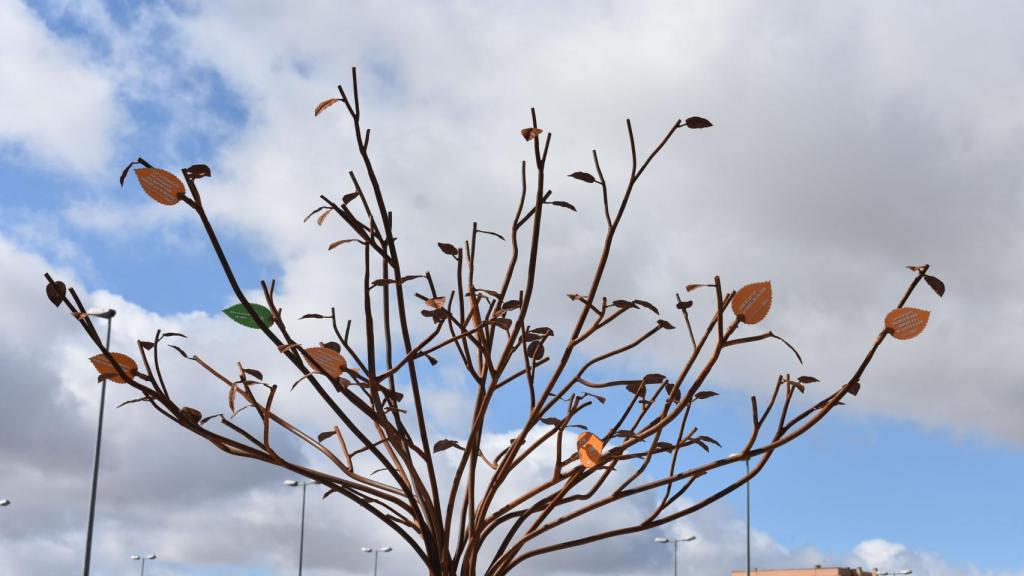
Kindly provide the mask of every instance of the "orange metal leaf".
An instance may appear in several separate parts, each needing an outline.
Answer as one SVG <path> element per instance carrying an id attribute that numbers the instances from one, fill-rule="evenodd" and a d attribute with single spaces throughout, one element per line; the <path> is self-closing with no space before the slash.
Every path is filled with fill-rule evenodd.
<path id="1" fill-rule="evenodd" d="M 746 324 L 756 324 L 765 318 L 772 304 L 772 294 L 771 283 L 767 281 L 746 285 L 737 292 L 732 301 L 732 308 L 737 317 Z"/>
<path id="2" fill-rule="evenodd" d="M 597 465 L 603 450 L 603 444 L 597 436 L 590 432 L 584 432 L 578 436 L 577 442 L 578 452 L 583 466 L 587 468 L 592 468 Z"/>
<path id="3" fill-rule="evenodd" d="M 185 186 L 176 176 L 164 170 L 156 168 L 140 168 L 135 170 L 136 177 L 144 191 L 157 202 L 166 205 L 174 205 L 185 195 Z"/>
<path id="4" fill-rule="evenodd" d="M 317 372 L 336 378 L 340 377 L 343 369 L 347 367 L 347 362 L 343 356 L 338 352 L 328 347 L 315 347 L 306 349 L 306 351 L 323 370 L 316 369 Z"/>
<path id="5" fill-rule="evenodd" d="M 892 310 L 885 318 L 885 325 L 891 332 L 894 337 L 901 340 L 906 340 L 914 337 L 921 333 L 927 324 L 929 318 L 930 312 L 915 308 L 905 307 Z"/>
<path id="6" fill-rule="evenodd" d="M 101 376 L 117 383 L 126 383 L 112 363 L 102 354 L 90 358 L 90 360 Z M 134 378 L 138 368 L 134 360 L 126 355 L 120 353 L 112 352 L 110 353 L 125 374 L 130 378 Z"/>

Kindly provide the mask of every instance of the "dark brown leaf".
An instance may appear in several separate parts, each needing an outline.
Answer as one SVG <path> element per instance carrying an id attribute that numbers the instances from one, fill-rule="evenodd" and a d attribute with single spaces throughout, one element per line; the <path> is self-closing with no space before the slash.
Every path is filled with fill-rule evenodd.
<path id="1" fill-rule="evenodd" d="M 686 127 L 693 129 L 699 129 L 711 127 L 712 123 L 706 119 L 698 116 L 694 116 L 686 119 L 685 123 Z"/>
<path id="2" fill-rule="evenodd" d="M 193 180 L 211 176 L 211 170 L 206 164 L 195 164 L 185 169 L 184 172 L 187 177 Z"/>
<path id="3" fill-rule="evenodd" d="M 721 445 L 718 441 L 711 437 L 707 436 L 701 436 L 697 439 L 704 442 L 716 445 L 716 446 L 721 447 Z"/>
<path id="4" fill-rule="evenodd" d="M 156 345 L 152 342 L 148 341 L 139 341 L 139 344 L 143 349 L 148 350 L 152 350 L 155 346 Z"/>
<path id="5" fill-rule="evenodd" d="M 675 308 L 682 310 L 686 310 L 693 306 L 693 301 L 681 301 L 676 304 Z"/>
<path id="6" fill-rule="evenodd" d="M 302 316 L 298 319 L 324 319 L 325 317 L 324 315 L 316 313 L 310 313 Z"/>
<path id="7" fill-rule="evenodd" d="M 66 293 L 66 285 L 61 281 L 56 281 L 47 284 L 46 289 L 46 294 L 51 303 L 58 307 L 62 303 Z"/>
<path id="8" fill-rule="evenodd" d="M 332 431 L 327 431 L 319 433 L 317 437 L 319 442 L 321 443 L 327 439 L 335 435 L 336 434 L 335 430 L 330 430 Z"/>
<path id="9" fill-rule="evenodd" d="M 630 393 L 644 397 L 646 396 L 646 387 L 643 382 L 639 381 L 631 381 L 626 384 L 626 388 Z"/>
<path id="10" fill-rule="evenodd" d="M 817 378 L 810 376 L 801 376 L 797 378 L 797 381 L 804 384 L 816 382 L 820 382 Z"/>
<path id="11" fill-rule="evenodd" d="M 335 342 L 328 342 L 326 343 L 321 343 L 324 347 L 334 351 L 334 352 L 341 353 L 341 345 Z"/>
<path id="12" fill-rule="evenodd" d="M 520 300 L 510 300 L 502 303 L 501 309 L 506 311 L 513 310 L 520 308 L 522 304 Z"/>
<path id="13" fill-rule="evenodd" d="M 664 329 L 666 329 L 670 330 L 675 329 L 675 326 L 669 322 L 663 319 L 659 319 L 657 323 L 658 326 Z"/>
<path id="14" fill-rule="evenodd" d="M 718 395 L 718 393 L 713 391 L 700 391 L 695 394 L 695 398 L 699 400 L 710 398 Z"/>
<path id="15" fill-rule="evenodd" d="M 263 381 L 263 373 L 258 370 L 254 369 L 244 368 L 243 372 L 252 376 L 258 380 Z"/>
<path id="16" fill-rule="evenodd" d="M 169 346 L 179 352 L 184 358 L 188 359 L 189 357 L 181 348 L 175 345 L 171 344 Z"/>
<path id="17" fill-rule="evenodd" d="M 178 337 L 187 338 L 187 336 L 183 334 L 175 332 L 165 332 L 167 333 L 163 333 L 162 337 Z"/>
<path id="18" fill-rule="evenodd" d="M 561 425 L 561 420 L 557 418 L 551 417 L 546 417 L 541 419 L 541 422 L 545 424 L 557 427 Z"/>
<path id="19" fill-rule="evenodd" d="M 638 308 L 638 306 L 632 301 L 617 299 L 612 302 L 612 305 L 618 308 L 623 309 Z"/>
<path id="20" fill-rule="evenodd" d="M 852 395 L 856 396 L 860 389 L 861 385 L 859 381 L 856 381 L 849 385 L 848 392 Z"/>
<path id="21" fill-rule="evenodd" d="M 586 172 L 578 171 L 573 173 L 569 174 L 569 176 L 578 180 L 588 183 L 596 183 L 596 178 L 592 175 Z"/>
<path id="22" fill-rule="evenodd" d="M 453 440 L 447 439 L 443 439 L 436 442 L 433 447 L 433 452 L 436 453 L 452 448 L 457 448 L 462 449 L 458 442 Z"/>
<path id="23" fill-rule="evenodd" d="M 435 308 L 437 309 L 421 310 L 420 314 L 426 317 L 430 318 L 436 323 L 441 322 L 448 318 L 449 315 L 447 310 L 443 308 Z"/>
<path id="24" fill-rule="evenodd" d="M 192 425 L 198 426 L 203 414 L 198 410 L 187 406 L 181 407 L 181 416 L 182 420 Z"/>
<path id="25" fill-rule="evenodd" d="M 529 141 L 535 138 L 541 134 L 544 130 L 537 128 L 529 127 L 521 130 L 521 134 L 525 140 Z"/>
<path id="26" fill-rule="evenodd" d="M 357 198 L 360 194 L 357 190 L 344 195 L 342 198 L 342 205 L 346 205 L 353 200 Z"/>
<path id="27" fill-rule="evenodd" d="M 543 346 L 540 341 L 535 341 L 528 344 L 526 349 L 527 357 L 532 360 L 537 361 L 543 358 L 545 350 Z"/>
<path id="28" fill-rule="evenodd" d="M 507 318 L 492 318 L 489 322 L 505 330 L 509 330 L 512 325 L 512 321 Z"/>
<path id="29" fill-rule="evenodd" d="M 642 380 L 643 384 L 658 384 L 666 382 L 668 380 L 666 376 L 662 374 L 655 373 L 651 373 L 644 376 Z"/>
<path id="30" fill-rule="evenodd" d="M 636 299 L 632 302 L 639 306 L 641 306 L 650 310 L 656 314 L 660 314 L 659 310 L 654 305 L 644 300 Z"/>
<path id="31" fill-rule="evenodd" d="M 576 212 L 577 210 L 575 206 L 567 202 L 563 201 L 553 201 L 548 203 L 552 205 L 572 210 L 572 211 Z"/>
<path id="32" fill-rule="evenodd" d="M 929 286 L 935 291 L 935 293 L 941 297 L 944 295 L 945 290 L 945 286 L 943 282 L 936 277 L 925 274 L 924 279 Z"/>
<path id="33" fill-rule="evenodd" d="M 121 187 L 123 187 L 125 179 L 126 179 L 127 175 L 132 167 L 139 162 L 137 161 L 132 161 L 125 167 L 119 179 Z"/>
<path id="34" fill-rule="evenodd" d="M 708 286 L 710 285 L 704 284 L 690 284 L 685 287 L 685 288 L 687 292 L 690 292 L 699 288 Z"/>
<path id="35" fill-rule="evenodd" d="M 503 241 L 505 240 L 504 236 L 498 233 L 481 229 L 477 229 L 477 232 L 483 234 L 491 235 L 496 237 L 502 240 Z"/>
<path id="36" fill-rule="evenodd" d="M 454 246 L 450 244 L 446 243 L 438 243 L 438 247 L 440 248 L 442 252 L 448 255 L 454 256 L 458 256 L 458 249 Z"/>

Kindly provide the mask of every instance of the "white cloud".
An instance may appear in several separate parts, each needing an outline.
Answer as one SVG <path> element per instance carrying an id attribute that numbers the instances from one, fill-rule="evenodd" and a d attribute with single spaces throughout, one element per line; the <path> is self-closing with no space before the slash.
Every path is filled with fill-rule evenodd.
<path id="1" fill-rule="evenodd" d="M 108 168 L 123 113 L 117 99 L 116 87 L 109 70 L 97 63 L 90 44 L 64 38 L 49 30 L 34 12 L 18 0 L 4 0 L 0 5 L 0 74 L 5 80 L 0 87 L 0 143 L 6 153 L 59 172 L 81 175 L 95 175 Z"/>

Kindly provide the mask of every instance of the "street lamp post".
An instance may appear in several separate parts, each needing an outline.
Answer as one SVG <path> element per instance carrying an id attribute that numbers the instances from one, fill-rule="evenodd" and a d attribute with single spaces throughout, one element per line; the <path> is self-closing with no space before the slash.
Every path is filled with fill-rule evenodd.
<path id="1" fill-rule="evenodd" d="M 94 523 L 98 476 L 105 399 L 106 379 L 101 381 L 101 394 L 94 461 L 89 513 L 86 540 L 86 547 L 83 576 L 88 576 L 90 572 L 92 537 Z M 117 312 L 112 309 L 91 309 L 86 312 L 87 315 L 102 318 L 107 321 L 107 330 L 105 348 L 109 350 L 112 319 Z"/>
<path id="2" fill-rule="evenodd" d="M 695 540 L 697 537 L 692 535 L 685 538 L 677 539 L 671 539 L 663 537 L 657 537 L 653 540 L 658 543 L 673 543 L 673 575 L 678 576 L 677 567 L 677 550 L 679 542 L 689 542 Z"/>
<path id="3" fill-rule="evenodd" d="M 284 480 L 284 485 L 291 487 L 302 486 L 302 507 L 300 529 L 300 544 L 299 567 L 298 575 L 301 576 L 302 572 L 304 545 L 304 522 L 305 514 L 306 492 L 306 487 L 312 484 L 314 485 L 319 483 L 316 481 L 309 481 L 301 482 L 293 480 Z"/>
<path id="4" fill-rule="evenodd" d="M 373 575 L 377 576 L 378 558 L 378 553 L 386 553 L 391 551 L 393 549 L 389 546 L 383 546 L 378 549 L 374 549 L 369 547 L 362 547 L 361 550 L 366 553 L 374 553 L 374 568 Z"/>
<path id="5" fill-rule="evenodd" d="M 132 555 L 131 554 L 130 559 L 135 560 L 141 560 L 142 565 L 141 566 L 140 576 L 144 576 L 145 564 L 147 559 L 150 560 L 154 560 L 158 557 L 154 554 L 151 554 L 146 556 Z"/>
<path id="6" fill-rule="evenodd" d="M 750 484 L 749 479 L 745 482 L 746 502 L 746 572 L 747 576 L 751 575 L 750 519 Z M 746 471 L 746 475 L 750 476 L 749 457 L 745 459 Z M 733 453 L 728 456 L 730 458 L 742 456 L 740 453 Z"/>

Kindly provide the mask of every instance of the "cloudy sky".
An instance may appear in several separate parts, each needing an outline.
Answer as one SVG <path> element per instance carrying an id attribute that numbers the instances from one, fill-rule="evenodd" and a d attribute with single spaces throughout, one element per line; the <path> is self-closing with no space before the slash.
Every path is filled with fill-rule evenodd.
<path id="1" fill-rule="evenodd" d="M 234 301 L 198 225 L 185 207 L 164 208 L 116 177 L 137 155 L 171 170 L 202 161 L 214 170 L 203 197 L 247 288 L 275 277 L 288 312 L 353 310 L 352 259 L 324 248 L 344 230 L 301 223 L 321 194 L 341 196 L 358 158 L 339 109 L 314 119 L 312 110 L 358 67 L 365 125 L 373 128 L 372 150 L 393 208 L 405 260 L 436 271 L 445 265 L 434 243 L 464 239 L 472 222 L 503 229 L 517 199 L 519 162 L 530 154 L 519 133 L 536 106 L 541 127 L 553 135 L 549 169 L 557 175 L 591 167 L 590 150 L 598 149 L 612 190 L 620 190 L 629 170 L 625 118 L 632 119 L 641 149 L 649 149 L 676 119 L 698 114 L 714 121 L 714 129 L 682 132 L 655 162 L 631 205 L 610 263 L 609 296 L 643 298 L 669 310 L 682 286 L 720 275 L 728 287 L 772 279 L 776 300 L 765 325 L 797 345 L 807 362 L 801 369 L 782 347 L 752 346 L 724 360 L 702 422 L 724 443 L 719 456 L 741 447 L 751 394 L 764 395 L 778 372 L 802 370 L 823 380 L 817 394 L 850 376 L 912 276 L 903 266 L 928 263 L 949 289 L 944 298 L 920 289 L 909 304 L 933 311 L 926 332 L 911 341 L 887 341 L 864 377 L 862 393 L 775 457 L 752 485 L 753 566 L 764 568 L 826 564 L 914 570 L 918 574 L 1024 575 L 1024 504 L 1014 479 L 1024 475 L 1024 274 L 1018 265 L 1024 250 L 1024 67 L 1023 6 L 1015 2 L 532 3 L 137 2 L 0 2 L 0 367 L 0 500 L 0 575 L 67 575 L 81 567 L 99 394 L 85 336 L 45 299 L 43 273 L 50 272 L 76 286 L 90 304 L 116 307 L 112 348 L 128 350 L 159 328 L 188 332 L 192 349 L 226 365 L 267 354 L 258 339 L 219 313 Z M 286 575 L 296 568 L 300 494 L 280 484 L 288 476 L 270 467 L 230 458 L 138 405 L 112 410 L 131 393 L 109 388 L 94 550 L 94 575 L 131 574 L 130 554 L 159 554 L 148 575 Z M 725 574 L 744 565 L 744 501 L 739 493 L 670 527 L 552 556 L 531 565 L 542 573 L 654 576 L 671 570 L 671 552 L 652 537 L 698 535 L 678 552 L 683 574 Z M 593 188 L 560 176 L 550 180 L 555 196 L 579 207 L 546 217 L 542 311 L 565 333 L 569 301 L 595 259 L 602 212 Z M 382 561 L 382 574 L 422 574 L 411 553 L 345 501 L 313 494 L 307 514 L 306 573 L 315 576 L 366 574 L 372 563 L 359 546 L 396 546 Z M 466 378 L 442 362 L 427 404 L 437 433 L 457 434 L 468 398 Z M 224 402 L 211 383 L 180 366 L 176 389 L 208 410 Z M 675 365 L 679 341 L 665 340 L 629 360 L 636 366 Z M 515 428 L 511 414 L 488 430 L 496 446 Z M 314 413 L 300 392 L 291 407 Z"/>

